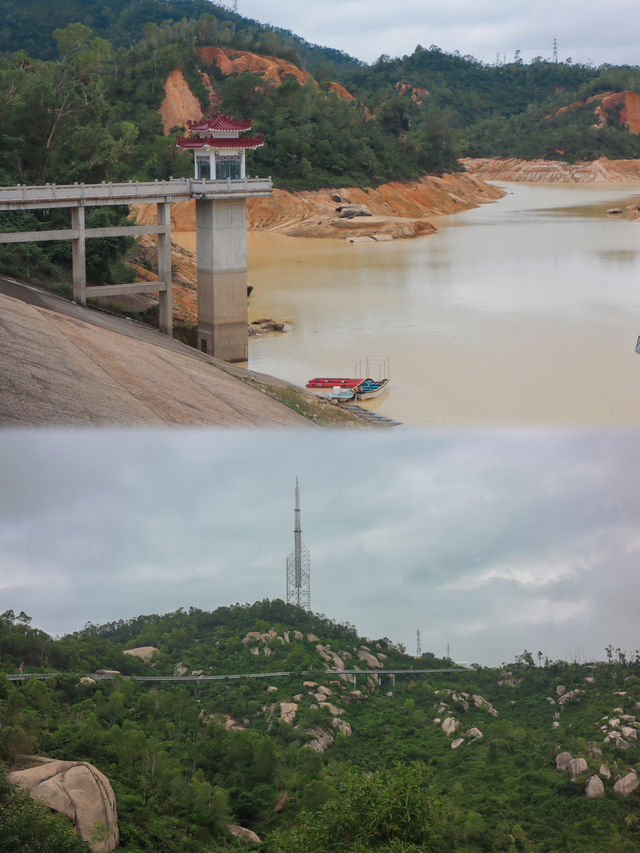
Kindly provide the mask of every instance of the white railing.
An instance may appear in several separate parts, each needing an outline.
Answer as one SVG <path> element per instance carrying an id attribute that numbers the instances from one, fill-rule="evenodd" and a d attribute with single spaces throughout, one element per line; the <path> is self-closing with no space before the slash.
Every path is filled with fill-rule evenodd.
<path id="1" fill-rule="evenodd" d="M 78 183 L 67 185 L 48 184 L 37 186 L 20 185 L 0 188 L 0 208 L 64 206 L 139 203 L 152 203 L 159 200 L 172 202 L 188 200 L 192 198 L 221 198 L 244 197 L 256 195 L 270 195 L 272 190 L 272 178 L 249 178 L 234 180 L 229 179 L 213 181 L 191 178 L 180 178 L 160 181 L 89 184 Z"/>

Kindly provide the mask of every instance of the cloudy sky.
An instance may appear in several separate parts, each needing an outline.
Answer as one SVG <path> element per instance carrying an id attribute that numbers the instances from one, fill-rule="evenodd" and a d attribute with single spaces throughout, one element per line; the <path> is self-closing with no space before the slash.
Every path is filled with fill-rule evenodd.
<path id="1" fill-rule="evenodd" d="M 209 611 L 220 605 L 284 596 L 285 560 L 293 545 L 293 493 L 296 474 L 301 482 L 303 539 L 311 551 L 313 609 L 341 621 L 350 621 L 368 638 L 388 637 L 414 651 L 417 628 L 421 631 L 423 649 L 443 655 L 449 642 L 455 660 L 493 664 L 510 661 L 525 648 L 556 658 L 601 659 L 609 642 L 630 652 L 640 647 L 638 558 L 640 551 L 640 444 L 638 432 L 480 432 L 454 431 L 298 435 L 286 432 L 21 430 L 0 432 L 0 609 L 24 610 L 49 633 L 64 633 L 94 623 L 193 606 Z"/>
<path id="2" fill-rule="evenodd" d="M 640 21 L 640 8 L 635 0 L 610 0 L 606 2 L 586 3 L 581 0 L 539 0 L 535 3 L 518 0 L 486 0 L 482 4 L 471 0 L 449 0 L 443 3 L 425 0 L 318 0 L 312 3 L 302 3 L 297 0 L 238 0 L 238 12 L 244 16 L 290 30 L 311 42 L 342 50 L 367 62 L 375 61 L 380 55 L 400 56 L 412 53 L 418 43 L 425 47 L 437 45 L 444 51 L 471 55 L 485 62 L 494 63 L 498 52 L 511 61 L 519 49 L 525 62 L 535 57 L 552 58 L 554 38 L 557 39 L 559 59 L 585 63 L 638 64 L 638 36 Z M 220 5 L 233 6 L 231 0 Z"/>

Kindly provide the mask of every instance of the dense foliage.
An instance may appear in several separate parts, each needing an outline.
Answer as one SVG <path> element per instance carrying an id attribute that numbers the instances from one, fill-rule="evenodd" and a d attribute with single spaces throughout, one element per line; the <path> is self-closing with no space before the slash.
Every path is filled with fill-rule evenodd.
<path id="1" fill-rule="evenodd" d="M 356 185 L 367 186 L 458 169 L 461 155 L 582 158 L 640 156 L 640 142 L 613 112 L 603 127 L 594 127 L 593 103 L 559 112 L 561 108 L 606 91 L 640 90 L 638 68 L 592 67 L 537 58 L 526 66 L 519 57 L 489 66 L 470 57 L 418 46 L 412 55 L 394 59 L 383 56 L 370 67 L 336 50 L 311 45 L 291 32 L 261 24 L 204 0 L 116 0 L 106 5 L 96 0 L 66 0 L 52 4 L 31 0 L 18 4 L 0 0 L 0 87 L 0 185 L 160 179 L 191 174 L 192 157 L 175 146 L 176 133 L 164 135 L 158 109 L 164 96 L 164 81 L 173 69 L 180 68 L 206 111 L 210 100 L 201 73 L 210 75 L 222 111 L 253 118 L 255 131 L 265 133 L 266 145 L 251 155 L 249 171 L 273 176 L 275 185 L 294 190 Z M 291 79 L 280 86 L 248 73 L 225 78 L 216 68 L 203 66 L 197 47 L 215 45 L 281 57 L 299 64 L 315 75 L 315 81 L 303 86 Z M 0 268 L 14 275 L 48 281 L 68 281 L 71 249 L 66 243 L 32 243 L 1 247 Z M 122 262 L 130 241 L 120 238 L 88 243 L 88 282 L 113 283 L 131 280 L 135 274 Z M 0 230 L 68 228 L 69 212 L 0 213 Z M 129 212 L 123 208 L 91 213 L 89 225 L 118 224 Z M 332 79 L 345 83 L 356 99 L 343 101 L 327 88 Z"/>
<path id="2" fill-rule="evenodd" d="M 623 799 L 612 790 L 613 782 L 631 768 L 640 769 L 638 740 L 629 738 L 626 749 L 602 735 L 602 720 L 625 714 L 629 724 L 640 716 L 640 657 L 608 647 L 606 661 L 589 665 L 550 660 L 526 651 L 507 667 L 438 672 L 453 665 L 426 653 L 418 662 L 386 638 L 372 641 L 359 638 L 354 628 L 275 600 L 252 604 L 144 616 L 83 629 L 56 641 L 31 625 L 28 616 L 7 611 L 0 618 L 3 663 L 0 670 L 0 759 L 11 766 L 22 753 L 93 762 L 110 779 L 117 797 L 121 848 L 130 852 L 252 849 L 226 832 L 229 822 L 257 831 L 267 853 L 334 851 L 404 853 L 419 851 L 573 851 L 621 853 L 638 849 L 640 789 Z M 128 679 L 126 675 L 173 675 L 175 671 L 208 675 L 290 672 L 287 676 L 152 684 Z M 562 749 L 587 759 L 590 770 L 574 781 L 555 768 L 555 757 Z M 605 763 L 613 775 L 602 798 L 589 801 L 584 795 L 585 780 Z M 342 680 L 327 656 L 337 654 L 347 668 L 367 669 L 375 656 L 381 676 Z M 9 682 L 1 672 L 16 672 L 22 663 L 24 673 L 58 671 L 54 679 Z M 123 677 L 81 683 L 79 677 L 103 668 L 121 670 Z M 141 645 L 157 648 L 150 662 L 122 652 Z M 391 677 L 384 670 L 436 669 L 433 673 Z M 439 721 L 451 717 L 459 723 L 454 735 L 446 736 Z M 16 796 L 0 782 L 0 797 Z M 464 741 L 454 750 L 451 741 L 460 734 Z M 282 705 L 295 714 L 286 722 Z"/>

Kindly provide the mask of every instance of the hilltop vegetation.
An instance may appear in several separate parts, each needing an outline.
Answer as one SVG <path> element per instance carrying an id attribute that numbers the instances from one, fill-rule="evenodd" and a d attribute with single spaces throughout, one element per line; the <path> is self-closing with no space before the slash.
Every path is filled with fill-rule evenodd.
<path id="1" fill-rule="evenodd" d="M 607 648 L 607 662 L 580 664 L 549 660 L 526 651 L 508 666 L 392 677 L 387 669 L 449 669 L 453 664 L 427 653 L 417 662 L 387 638 L 366 640 L 354 628 L 276 601 L 141 617 L 86 628 L 56 641 L 31 626 L 28 616 L 7 611 L 0 619 L 3 671 L 59 671 L 54 680 L 10 683 L 0 673 L 0 758 L 10 766 L 22 753 L 93 762 L 110 780 L 117 795 L 121 848 L 128 851 L 249 849 L 227 832 L 229 822 L 257 831 L 263 851 L 450 851 L 634 851 L 638 847 L 640 788 L 624 797 L 612 789 L 617 780 L 639 770 L 640 654 L 629 661 L 621 651 Z M 129 680 L 128 674 L 226 674 L 292 671 L 289 676 L 154 684 Z M 79 681 L 99 668 L 118 669 L 124 674 L 112 681 Z M 562 751 L 585 760 L 570 771 L 557 769 L 556 758 Z M 584 783 L 594 775 L 603 781 L 603 797 L 588 800 Z M 370 670 L 354 683 L 341 669 Z"/>

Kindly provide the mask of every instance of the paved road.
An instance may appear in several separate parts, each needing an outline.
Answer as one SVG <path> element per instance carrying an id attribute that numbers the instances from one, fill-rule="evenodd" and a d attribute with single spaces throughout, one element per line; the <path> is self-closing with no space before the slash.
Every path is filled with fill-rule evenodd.
<path id="1" fill-rule="evenodd" d="M 0 276 L 0 424 L 18 426 L 28 425 L 163 426 L 290 427 L 315 428 L 311 422 L 240 380 L 247 371 L 211 358 L 146 326 L 71 303 L 41 289 Z M 278 380 L 269 379 L 270 384 L 278 384 Z"/>

